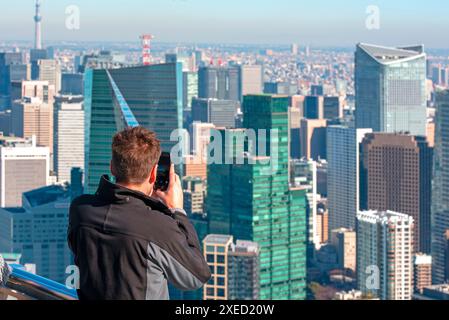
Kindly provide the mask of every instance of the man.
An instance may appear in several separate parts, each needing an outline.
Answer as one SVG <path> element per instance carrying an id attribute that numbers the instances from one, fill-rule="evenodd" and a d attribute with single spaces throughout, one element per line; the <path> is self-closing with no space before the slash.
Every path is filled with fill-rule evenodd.
<path id="1" fill-rule="evenodd" d="M 80 300 L 169 300 L 168 281 L 181 290 L 195 290 L 201 288 L 211 277 L 210 271 L 202 253 L 197 235 L 183 208 L 183 194 L 179 177 L 175 173 L 171 165 L 169 189 L 165 192 L 154 190 L 157 173 L 157 166 L 161 153 L 160 144 L 153 132 L 141 127 L 127 129 L 113 137 L 111 171 L 117 183 L 112 183 L 107 176 L 102 177 L 96 195 L 85 195 L 75 199 L 71 206 L 68 238 L 69 246 L 75 255 L 75 262 L 80 272 L 80 286 L 78 293 Z"/>

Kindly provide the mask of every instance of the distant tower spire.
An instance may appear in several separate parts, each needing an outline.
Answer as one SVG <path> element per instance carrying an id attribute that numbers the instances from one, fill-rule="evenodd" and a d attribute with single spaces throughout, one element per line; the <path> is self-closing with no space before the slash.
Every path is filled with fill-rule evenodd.
<path id="1" fill-rule="evenodd" d="M 35 20 L 35 49 L 42 49 L 42 44 L 41 29 L 41 25 L 42 17 L 40 12 L 41 2 L 40 0 L 36 0 L 35 11 L 34 22 Z"/>

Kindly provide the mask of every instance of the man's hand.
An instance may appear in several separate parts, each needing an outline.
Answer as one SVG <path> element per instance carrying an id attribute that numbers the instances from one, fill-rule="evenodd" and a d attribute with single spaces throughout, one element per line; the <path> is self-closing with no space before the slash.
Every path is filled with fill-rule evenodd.
<path id="1" fill-rule="evenodd" d="M 168 189 L 164 192 L 159 190 L 154 190 L 154 196 L 158 198 L 163 202 L 164 202 L 169 209 L 182 209 L 184 205 L 183 200 L 183 192 L 179 176 L 175 172 L 173 163 L 170 168 L 169 183 Z"/>

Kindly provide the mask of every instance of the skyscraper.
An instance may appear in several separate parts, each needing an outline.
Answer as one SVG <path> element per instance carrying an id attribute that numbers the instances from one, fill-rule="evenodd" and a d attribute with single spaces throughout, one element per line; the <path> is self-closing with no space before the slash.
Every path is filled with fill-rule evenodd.
<path id="1" fill-rule="evenodd" d="M 426 57 L 423 46 L 419 46 L 403 48 L 394 48 L 377 46 L 365 44 L 358 44 L 355 55 L 356 68 L 355 73 L 356 107 L 356 124 L 358 128 L 370 128 L 377 132 L 408 132 L 414 135 L 425 135 L 426 131 Z"/>
<path id="2" fill-rule="evenodd" d="M 21 91 L 14 96 L 18 100 L 25 98 L 39 98 L 41 101 L 50 105 L 53 105 L 54 101 L 54 98 L 56 94 L 56 89 L 54 85 L 50 85 L 49 81 L 23 81 L 18 84 L 18 88 L 17 89 Z"/>
<path id="3" fill-rule="evenodd" d="M 300 156 L 308 159 L 312 159 L 316 161 L 326 158 L 326 134 L 327 120 L 321 119 L 302 119 L 300 123 L 301 123 L 300 132 Z"/>
<path id="4" fill-rule="evenodd" d="M 211 66 L 200 67 L 198 73 L 198 97 L 200 98 L 226 100 L 240 101 L 240 85 L 239 68 L 235 67 Z"/>
<path id="5" fill-rule="evenodd" d="M 39 98 L 25 98 L 20 101 L 15 102 L 12 108 L 12 131 L 16 137 L 30 138 L 34 135 L 37 139 L 37 145 L 48 147 L 52 155 L 54 146 L 53 141 L 54 128 L 53 117 L 53 106 L 54 105 L 42 102 Z"/>
<path id="6" fill-rule="evenodd" d="M 216 128 L 212 123 L 193 122 L 190 129 L 192 152 L 193 155 L 201 160 L 201 162 L 207 163 L 207 149 L 209 144 L 211 140 L 212 130 Z"/>
<path id="7" fill-rule="evenodd" d="M 83 95 L 83 91 L 84 75 L 80 73 L 63 73 L 61 79 L 61 94 L 70 95 Z"/>
<path id="8" fill-rule="evenodd" d="M 359 166 L 360 158 L 360 144 L 366 134 L 373 131 L 370 129 L 358 129 L 341 126 L 329 126 L 327 133 L 327 149 L 328 171 L 328 191 L 329 225 L 329 232 L 340 228 L 355 229 L 356 216 L 360 206 L 360 170 Z"/>
<path id="9" fill-rule="evenodd" d="M 429 147 L 425 137 L 420 137 L 402 134 L 386 133 L 372 133 L 366 135 L 362 143 L 362 150 L 361 173 L 362 179 L 361 188 L 366 191 L 365 196 L 361 201 L 361 210 L 390 210 L 410 215 L 414 218 L 414 238 L 415 252 L 430 253 L 431 235 L 431 185 L 433 150 Z"/>
<path id="10" fill-rule="evenodd" d="M 344 106 L 344 100 L 342 97 L 332 96 L 334 97 L 329 96 L 325 96 L 327 97 L 324 97 L 323 106 L 323 115 L 324 119 L 328 119 L 331 120 L 343 118 Z"/>
<path id="11" fill-rule="evenodd" d="M 6 102 L 6 107 L 10 107 L 11 103 L 11 96 L 12 84 L 15 82 L 19 82 L 23 80 L 29 80 L 31 75 L 29 65 L 25 64 L 23 54 L 19 52 L 4 52 L 0 54 L 0 98 Z"/>
<path id="12" fill-rule="evenodd" d="M 84 120 L 83 96 L 57 96 L 54 111 L 54 169 L 57 174 L 58 182 L 69 182 L 71 177 L 71 172 L 72 168 L 78 168 L 84 170 Z"/>
<path id="13" fill-rule="evenodd" d="M 383 300 L 411 300 L 413 292 L 413 232 L 414 222 L 412 217 L 405 214 L 389 211 L 385 212 L 375 211 L 361 211 L 357 216 L 357 271 L 358 287 L 365 295 L 370 294 Z"/>
<path id="14" fill-rule="evenodd" d="M 356 273 L 356 240 L 357 236 L 355 231 L 342 228 L 332 231 L 331 240 L 332 245 L 336 248 L 338 257 L 338 265 L 339 269 L 345 270 L 349 269 Z"/>
<path id="15" fill-rule="evenodd" d="M 263 67 L 260 65 L 241 65 L 240 68 L 240 101 L 243 101 L 243 97 L 246 95 L 263 94 Z"/>
<path id="16" fill-rule="evenodd" d="M 243 107 L 244 111 L 244 128 L 255 130 L 263 129 L 267 131 L 267 138 L 264 145 L 267 152 L 261 152 L 262 141 L 258 140 L 259 149 L 251 148 L 252 154 L 247 156 L 244 164 L 213 164 L 208 167 L 208 190 L 207 205 L 210 222 L 210 233 L 229 234 L 239 239 L 257 242 L 261 248 L 261 284 L 260 299 L 305 299 L 306 273 L 306 191 L 301 188 L 289 188 L 289 182 L 288 97 L 260 95 L 245 96 Z M 235 130 L 234 134 L 245 131 Z"/>
<path id="17" fill-rule="evenodd" d="M 35 136 L 31 139 L 0 137 L 0 175 L 2 178 L 0 185 L 0 207 L 18 207 L 22 206 L 22 193 L 47 185 L 49 181 L 50 163 L 50 156 L 48 147 L 37 147 Z"/>
<path id="18" fill-rule="evenodd" d="M 449 125 L 449 91 L 444 91 L 437 94 L 436 132 L 435 137 L 434 172 L 433 177 L 432 204 L 432 246 L 433 268 L 433 280 L 434 284 L 441 284 L 449 280 L 449 271 L 447 268 L 445 256 L 446 252 L 447 240 L 445 236 L 449 226 L 449 203 L 448 199 L 449 195 Z"/>
<path id="19" fill-rule="evenodd" d="M 236 116 L 239 105 L 238 101 L 228 100 L 206 99 L 193 99 L 192 104 L 192 121 L 195 122 L 211 123 L 217 127 L 232 128 L 236 127 Z"/>
<path id="20" fill-rule="evenodd" d="M 23 205 L 17 208 L 8 208 L 0 209 L 0 252 L 22 253 L 22 263 L 36 264 L 36 273 L 41 276 L 65 284 L 66 275 L 66 268 L 72 264 L 72 256 L 67 244 L 67 235 L 69 208 L 71 200 L 69 189 L 62 185 L 54 185 L 29 191 L 23 194 Z"/>
<path id="21" fill-rule="evenodd" d="M 192 102 L 193 98 L 197 98 L 198 96 L 198 73 L 196 72 L 183 72 L 183 106 L 184 110 L 191 110 L 192 106 Z"/>
<path id="22" fill-rule="evenodd" d="M 153 65 L 114 69 L 88 69 L 85 75 L 85 117 L 86 121 L 85 130 L 86 161 L 85 165 L 86 179 L 85 187 L 87 193 L 94 193 L 98 185 L 98 181 L 103 174 L 108 174 L 111 154 L 111 139 L 114 134 L 128 126 L 141 125 L 155 132 L 161 142 L 161 146 L 164 151 L 170 152 L 172 147 L 176 145 L 178 141 L 171 141 L 171 135 L 174 130 L 182 129 L 182 65 L 178 63 Z"/>
<path id="23" fill-rule="evenodd" d="M 61 67 L 57 61 L 53 59 L 45 59 L 41 60 L 38 60 L 37 65 L 38 63 L 39 81 L 48 81 L 50 85 L 54 85 L 56 93 L 59 93 L 61 89 Z"/>
<path id="24" fill-rule="evenodd" d="M 414 256 L 414 293 L 422 293 L 424 288 L 432 286 L 432 257 L 424 254 L 419 253 Z"/>
<path id="25" fill-rule="evenodd" d="M 238 240 L 234 245 L 234 237 L 227 235 L 209 235 L 203 240 L 204 255 L 211 269 L 212 279 L 204 286 L 204 300 L 259 300 L 259 290 L 260 260 L 259 262 L 260 249 L 257 243 Z"/>
<path id="26" fill-rule="evenodd" d="M 305 97 L 304 106 L 304 118 L 311 119 L 324 119 L 324 97 L 322 96 L 307 96 Z"/>

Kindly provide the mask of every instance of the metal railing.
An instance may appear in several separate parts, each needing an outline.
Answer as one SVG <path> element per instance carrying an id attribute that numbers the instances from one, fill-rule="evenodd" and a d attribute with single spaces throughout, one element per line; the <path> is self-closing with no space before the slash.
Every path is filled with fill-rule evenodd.
<path id="1" fill-rule="evenodd" d="M 54 281 L 30 273 L 25 270 L 23 266 L 13 264 L 15 265 L 4 266 L 9 269 L 10 274 L 6 282 L 0 288 L 0 300 L 78 300 L 76 290 L 70 289 L 63 285 Z"/>

